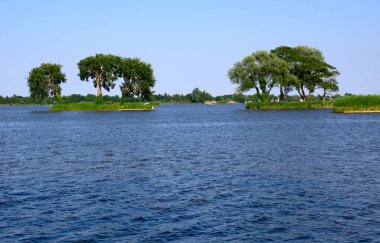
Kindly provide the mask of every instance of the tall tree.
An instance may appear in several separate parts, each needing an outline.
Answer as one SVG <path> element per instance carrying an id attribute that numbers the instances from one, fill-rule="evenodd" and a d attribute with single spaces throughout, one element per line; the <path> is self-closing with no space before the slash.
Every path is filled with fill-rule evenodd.
<path id="1" fill-rule="evenodd" d="M 50 63 L 43 63 L 38 67 L 34 68 L 30 71 L 27 79 L 29 88 L 30 96 L 35 99 L 35 98 L 39 98 L 43 99 L 49 97 L 56 97 L 60 101 L 61 88 L 60 84 L 66 82 L 66 78 L 65 74 L 61 71 L 62 65 L 58 64 Z"/>
<path id="2" fill-rule="evenodd" d="M 120 77 L 122 77 L 124 81 L 120 86 L 121 92 L 124 97 L 134 97 L 141 98 L 144 100 L 151 100 L 153 93 L 151 89 L 155 84 L 155 79 L 151 65 L 151 64 L 144 62 L 137 58 L 127 58 L 123 59 L 120 67 Z"/>
<path id="3" fill-rule="evenodd" d="M 286 78 L 283 79 L 279 81 L 279 87 L 280 91 L 279 100 L 282 101 L 285 99 L 285 95 L 286 95 L 291 91 L 293 90 L 293 87 L 295 87 L 297 83 L 297 77 L 292 74 L 292 70 L 293 66 L 290 64 L 292 64 L 290 60 L 294 60 L 294 52 L 292 48 L 284 46 L 282 46 L 270 51 L 275 54 L 282 59 L 283 59 L 288 62 L 288 68 L 290 75 Z"/>
<path id="4" fill-rule="evenodd" d="M 246 57 L 241 61 L 235 63 L 233 67 L 228 71 L 228 76 L 233 83 L 238 84 L 238 92 L 245 92 L 251 89 L 255 89 L 258 97 L 261 102 L 267 102 L 269 99 L 271 90 L 274 86 L 279 85 L 282 81 L 291 79 L 291 75 L 289 74 L 287 62 L 278 57 L 274 54 L 266 51 L 257 51 Z"/>
<path id="5" fill-rule="evenodd" d="M 287 62 L 289 71 L 296 78 L 291 80 L 291 82 L 285 82 L 288 90 L 295 88 L 299 94 L 302 100 L 307 100 L 308 96 L 310 96 L 324 81 L 329 79 L 334 76 L 334 77 L 340 73 L 336 69 L 336 68 L 326 63 L 322 53 L 320 50 L 306 46 L 297 46 L 293 48 L 285 46 L 281 46 L 271 51 L 273 53 Z M 309 93 L 307 95 L 306 89 Z"/>
<path id="6" fill-rule="evenodd" d="M 115 82 L 118 78 L 121 62 L 122 58 L 114 55 L 96 54 L 95 56 L 91 56 L 83 59 L 78 62 L 79 73 L 78 75 L 82 81 L 86 81 L 93 80 L 94 85 L 97 89 L 97 96 L 100 97 L 102 96 L 102 88 L 108 91 L 114 88 Z"/>

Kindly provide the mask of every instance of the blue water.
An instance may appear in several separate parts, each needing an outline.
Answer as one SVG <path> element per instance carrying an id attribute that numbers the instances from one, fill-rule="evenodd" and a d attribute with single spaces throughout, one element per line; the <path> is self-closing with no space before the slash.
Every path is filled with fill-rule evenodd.
<path id="1" fill-rule="evenodd" d="M 259 241 L 340 242 L 380 242 L 380 114 L 351 115 L 333 114 L 331 110 L 245 111 L 243 105 L 163 105 L 150 112 L 48 112 L 48 107 L 0 107 L 0 242 L 67 242 L 78 241 L 101 242 L 156 242 L 169 241 L 192 242 Z"/>

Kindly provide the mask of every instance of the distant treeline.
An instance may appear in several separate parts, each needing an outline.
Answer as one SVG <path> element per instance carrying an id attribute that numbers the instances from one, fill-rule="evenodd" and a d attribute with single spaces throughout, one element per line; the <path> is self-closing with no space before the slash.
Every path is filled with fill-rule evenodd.
<path id="1" fill-rule="evenodd" d="M 177 94 L 171 95 L 166 93 L 162 94 L 153 94 L 153 100 L 164 103 L 204 103 L 205 101 L 214 100 L 220 103 L 226 103 L 231 100 L 241 103 L 248 101 L 253 101 L 258 102 L 259 100 L 256 94 L 252 95 L 236 94 L 230 94 L 218 96 L 213 96 L 206 91 L 202 91 L 197 88 L 188 94 Z M 16 95 L 4 97 L 0 95 L 0 104 L 5 105 L 15 105 L 52 104 L 57 102 L 55 98 L 51 97 L 43 99 L 34 99 L 30 97 L 25 97 Z M 62 96 L 62 103 L 96 102 L 97 96 L 92 94 L 83 95 L 77 94 L 71 94 L 73 95 Z M 104 103 L 115 103 L 120 102 L 121 97 L 117 95 L 113 96 L 105 95 L 103 97 Z M 285 101 L 300 101 L 300 96 L 296 95 L 284 96 Z M 270 95 L 270 101 L 277 101 L 279 97 L 275 95 Z M 318 95 L 316 96 L 312 96 L 312 100 L 323 100 L 322 96 Z M 128 100 L 130 102 L 141 102 L 142 100 L 135 98 Z M 341 97 L 341 95 L 337 94 L 329 98 L 336 98 Z M 344 96 L 351 96 L 347 92 Z"/>

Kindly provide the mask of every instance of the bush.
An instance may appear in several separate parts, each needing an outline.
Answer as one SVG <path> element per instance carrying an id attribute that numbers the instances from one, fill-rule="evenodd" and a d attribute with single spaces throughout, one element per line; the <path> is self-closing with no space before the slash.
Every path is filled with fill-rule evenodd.
<path id="1" fill-rule="evenodd" d="M 103 96 L 101 95 L 99 96 L 97 96 L 96 100 L 96 104 L 101 105 L 99 104 L 103 104 Z"/>
<path id="2" fill-rule="evenodd" d="M 120 104 L 123 105 L 124 105 L 125 101 L 125 97 L 123 95 L 120 99 Z"/>
<path id="3" fill-rule="evenodd" d="M 63 103 L 63 99 L 61 95 L 57 94 L 56 98 L 58 103 Z"/>

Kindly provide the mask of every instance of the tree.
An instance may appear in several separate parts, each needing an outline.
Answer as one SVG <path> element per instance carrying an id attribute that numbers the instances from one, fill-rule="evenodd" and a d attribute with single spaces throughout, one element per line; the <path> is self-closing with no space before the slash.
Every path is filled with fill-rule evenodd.
<path id="1" fill-rule="evenodd" d="M 323 101 L 325 101 L 326 97 L 326 96 L 328 93 L 329 92 L 338 92 L 339 90 L 338 82 L 337 81 L 334 76 L 331 77 L 326 79 L 322 81 L 319 85 L 323 90 Z"/>
<path id="2" fill-rule="evenodd" d="M 137 58 L 127 58 L 123 59 L 120 67 L 120 72 L 119 76 L 123 78 L 124 82 L 120 86 L 121 92 L 124 97 L 130 97 L 134 98 L 135 96 L 144 100 L 151 100 L 153 93 L 151 89 L 155 84 L 155 78 L 153 74 L 153 70 L 150 64 L 144 62 Z"/>
<path id="3" fill-rule="evenodd" d="M 246 57 L 240 62 L 236 62 L 233 67 L 228 71 L 228 76 L 232 82 L 239 85 L 238 92 L 245 92 L 251 89 L 255 89 L 258 97 L 261 102 L 265 102 L 269 101 L 269 96 L 273 87 L 280 84 L 284 80 L 288 80 L 292 78 L 288 71 L 288 66 L 287 62 L 281 59 L 274 54 L 263 51 L 257 51 Z"/>
<path id="4" fill-rule="evenodd" d="M 294 52 L 292 48 L 284 46 L 282 46 L 270 51 L 282 59 L 288 62 L 288 68 L 290 75 L 286 78 L 279 81 L 279 85 L 280 93 L 279 98 L 280 102 L 285 100 L 285 96 L 291 91 L 292 91 L 294 86 L 296 86 L 297 81 L 297 77 L 292 74 L 292 67 L 289 63 L 294 59 Z"/>
<path id="5" fill-rule="evenodd" d="M 201 98 L 202 92 L 199 88 L 195 88 L 195 90 L 194 88 L 191 94 L 191 100 L 193 103 L 197 103 L 201 102 Z"/>
<path id="6" fill-rule="evenodd" d="M 85 101 L 88 102 L 95 102 L 96 100 L 96 96 L 92 94 L 87 94 L 85 97 Z"/>
<path id="7" fill-rule="evenodd" d="M 118 56 L 112 55 L 96 54 L 95 56 L 91 56 L 83 59 L 78 62 L 79 73 L 78 75 L 82 81 L 88 81 L 92 78 L 95 87 L 97 88 L 97 94 L 98 98 L 102 96 L 102 88 L 108 91 L 114 88 L 115 82 L 118 78 L 118 75 L 120 71 L 121 60 L 123 60 Z"/>
<path id="8" fill-rule="evenodd" d="M 322 53 L 320 50 L 306 46 L 289 47 L 285 46 L 281 46 L 271 51 L 271 52 L 287 62 L 289 71 L 293 76 L 293 78 L 284 83 L 285 87 L 289 91 L 295 88 L 299 94 L 302 100 L 305 100 L 313 94 L 317 87 L 321 87 L 322 83 L 332 78 L 335 78 L 339 73 L 336 68 L 326 63 Z M 308 95 L 306 92 L 308 89 Z"/>
<path id="9" fill-rule="evenodd" d="M 213 98 L 211 94 L 210 94 L 205 91 L 202 91 L 198 88 L 196 88 L 192 91 L 191 96 L 191 102 L 194 103 L 204 103 L 206 101 L 212 100 Z"/>
<path id="10" fill-rule="evenodd" d="M 58 64 L 50 63 L 43 63 L 38 67 L 34 68 L 30 71 L 27 79 L 29 88 L 30 96 L 34 99 L 38 98 L 43 99 L 50 97 L 56 97 L 60 102 L 61 96 L 60 98 L 61 90 L 60 84 L 66 82 L 66 78 L 65 74 L 61 72 L 62 65 Z"/>

